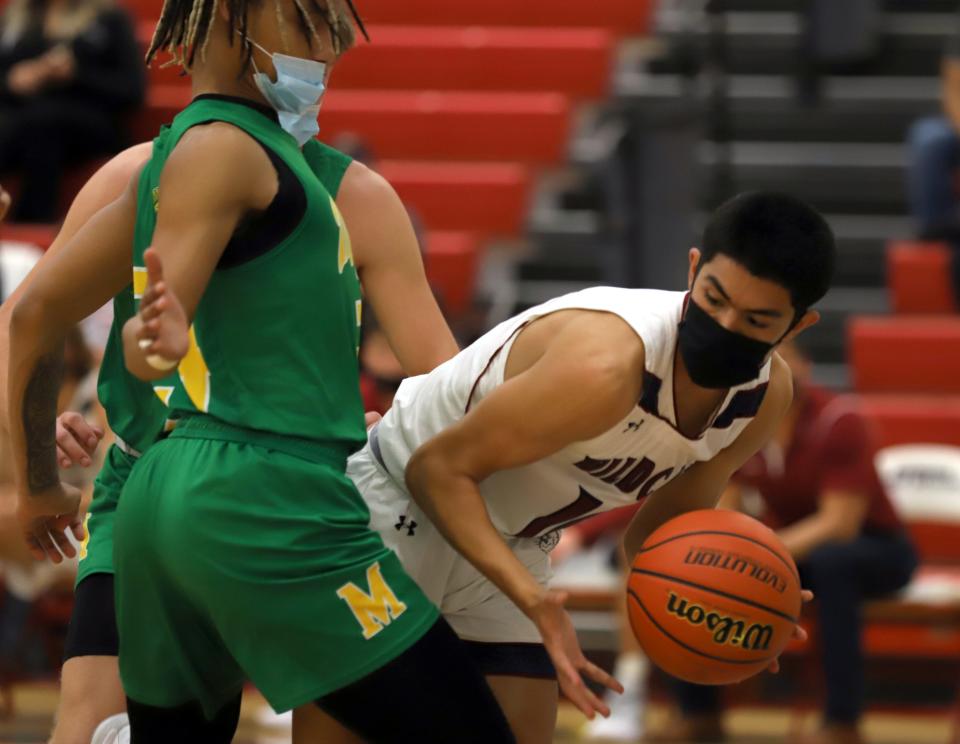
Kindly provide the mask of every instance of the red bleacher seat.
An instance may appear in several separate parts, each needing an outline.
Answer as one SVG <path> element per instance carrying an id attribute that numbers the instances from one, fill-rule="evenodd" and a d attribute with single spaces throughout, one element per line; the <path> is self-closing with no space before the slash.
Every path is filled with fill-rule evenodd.
<path id="1" fill-rule="evenodd" d="M 378 24 L 453 26 L 475 25 L 506 26 L 530 26 L 605 27 L 620 33 L 643 34 L 650 32 L 655 0 L 594 0 L 587 4 L 579 0 L 478 0 L 471 2 L 452 0 L 441 2 L 434 0 L 365 0 L 357 5 L 367 25 L 375 28 Z M 137 20 L 154 22 L 160 15 L 162 0 L 122 0 L 122 4 Z M 371 33 L 372 43 L 377 43 L 378 37 Z"/>
<path id="2" fill-rule="evenodd" d="M 326 97 L 320 119 L 321 135 L 327 138 L 351 131 L 362 137 L 380 158 L 454 160 L 512 160 L 535 163 L 553 163 L 564 157 L 570 122 L 570 102 L 565 96 L 552 93 L 467 93 L 364 91 L 331 91 Z"/>
<path id="3" fill-rule="evenodd" d="M 893 307 L 897 313 L 954 313 L 957 308 L 950 280 L 950 252 L 944 244 L 910 241 L 894 241 L 888 246 L 887 255 L 888 279 Z"/>
<path id="4" fill-rule="evenodd" d="M 960 393 L 960 318 L 926 316 L 922 317 L 863 317 L 852 320 L 849 325 L 849 354 L 856 388 L 861 392 L 954 393 Z"/>
<path id="5" fill-rule="evenodd" d="M 155 25 L 160 16 L 163 0 L 120 0 L 121 6 L 126 10 L 138 21 Z"/>
<path id="6" fill-rule="evenodd" d="M 338 63 L 332 79 L 332 89 L 361 88 L 514 91 L 556 91 L 579 97 L 601 97 L 611 78 L 613 38 L 605 29 L 466 28 L 406 27 L 381 26 L 371 29 L 372 44 L 360 44 Z"/>
<path id="7" fill-rule="evenodd" d="M 587 2 L 580 0 L 476 0 L 469 2 L 462 0 L 402 0 L 363 0 L 358 6 L 365 20 L 372 24 L 475 25 L 606 27 L 624 33 L 647 33 L 650 28 L 654 7 L 654 0 L 594 0 Z"/>
<path id="8" fill-rule="evenodd" d="M 476 235 L 464 232 L 433 231 L 427 235 L 425 265 L 429 283 L 438 290 L 446 312 L 453 314 L 461 313 L 468 308 L 472 299 L 479 255 L 480 242 Z"/>
<path id="9" fill-rule="evenodd" d="M 578 97 L 601 97 L 608 86 L 611 74 L 613 38 L 605 29 L 466 28 L 406 27 L 382 26 L 370 30 L 376 43 L 359 45 L 337 64 L 332 89 L 377 89 L 489 91 L 555 91 Z M 190 79 L 181 75 L 179 66 L 161 67 L 160 62 L 154 62 L 149 69 L 150 82 L 155 85 L 189 85 Z M 153 34 L 153 23 L 143 22 L 139 28 L 141 43 L 146 47 Z"/>
<path id="10" fill-rule="evenodd" d="M 873 425 L 878 447 L 883 448 L 897 445 L 918 443 L 941 444 L 960 446 L 960 397 L 937 396 L 865 395 L 858 398 L 859 408 Z"/>
<path id="11" fill-rule="evenodd" d="M 0 240 L 16 241 L 32 244 L 46 250 L 56 237 L 58 230 L 57 225 L 42 224 L 4 223 L 0 228 Z"/>
<path id="12" fill-rule="evenodd" d="M 519 164 L 503 163 L 442 163 L 399 161 L 384 161 L 376 168 L 395 188 L 404 202 L 410 205 L 430 230 L 467 230 L 489 235 L 515 235 L 521 231 L 526 211 L 526 205 L 530 182 L 529 169 Z"/>
<path id="13" fill-rule="evenodd" d="M 406 159 L 516 161 L 541 164 L 559 161 L 565 154 L 570 122 L 570 102 L 565 96 L 553 93 L 484 93 L 365 91 L 333 91 L 326 96 L 320 118 L 321 136 L 330 139 L 342 133 L 354 133 L 361 137 L 379 158 Z M 170 121 L 175 114 L 190 102 L 190 90 L 183 86 L 156 86 L 149 92 L 147 107 L 136 117 L 134 126 L 138 141 L 154 138 L 161 124 Z"/>

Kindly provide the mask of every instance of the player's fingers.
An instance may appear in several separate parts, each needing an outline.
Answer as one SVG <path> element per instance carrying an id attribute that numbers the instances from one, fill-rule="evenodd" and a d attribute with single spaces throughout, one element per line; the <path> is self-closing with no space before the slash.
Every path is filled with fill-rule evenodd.
<path id="1" fill-rule="evenodd" d="M 50 533 L 57 547 L 62 555 L 68 558 L 72 558 L 76 556 L 76 551 L 73 545 L 70 541 L 67 535 L 66 530 L 70 525 L 68 520 L 58 519 L 55 524 L 51 526 Z"/>
<path id="2" fill-rule="evenodd" d="M 604 716 L 609 715 L 609 710 L 586 685 L 579 673 L 568 660 L 564 659 L 557 671 L 564 693 L 588 718 L 592 719 L 596 712 L 601 712 Z"/>
<path id="3" fill-rule="evenodd" d="M 69 468 L 72 464 L 70 457 L 58 445 L 57 450 L 57 458 L 59 466 L 63 468 Z"/>
<path id="4" fill-rule="evenodd" d="M 61 464 L 65 467 L 75 463 L 79 463 L 85 467 L 91 464 L 89 453 L 77 439 L 75 432 L 65 427 L 62 428 L 58 427 L 56 438 L 58 447 L 58 452 L 62 452 L 68 459 L 65 466 L 61 460 Z"/>
<path id="5" fill-rule="evenodd" d="M 802 642 L 805 642 L 808 638 L 808 634 L 806 630 L 801 625 L 796 625 L 793 634 L 793 638 Z"/>
<path id="6" fill-rule="evenodd" d="M 586 660 L 582 667 L 582 672 L 592 680 L 615 692 L 622 694 L 624 690 L 623 686 L 611 675 L 599 667 Z"/>
<path id="7" fill-rule="evenodd" d="M 34 536 L 39 546 L 46 555 L 53 563 L 58 564 L 64 559 L 56 548 L 45 523 L 34 531 Z"/>
<path id="8" fill-rule="evenodd" d="M 146 322 L 159 318 L 167 307 L 168 303 L 166 297 L 161 296 L 147 305 L 141 305 L 140 314 L 141 321 Z"/>
<path id="9" fill-rule="evenodd" d="M 811 590 L 803 589 L 801 591 L 801 598 L 803 602 L 811 602 L 814 598 L 814 594 Z"/>
<path id="10" fill-rule="evenodd" d="M 88 423 L 81 415 L 74 413 L 64 414 L 64 424 L 69 430 L 73 432 L 75 438 L 89 454 L 93 454 L 97 446 L 104 435 L 103 430 Z"/>
<path id="11" fill-rule="evenodd" d="M 154 248 L 148 248 L 145 252 L 144 257 L 145 265 L 147 270 L 148 280 L 149 284 L 155 284 L 163 280 L 163 272 L 162 261 Z"/>
<path id="12" fill-rule="evenodd" d="M 41 561 L 45 559 L 46 555 L 35 536 L 31 533 L 27 533 L 25 536 L 25 540 L 29 551 L 34 559 Z"/>
<path id="13" fill-rule="evenodd" d="M 610 715 L 610 709 L 590 688 L 585 685 L 582 685 L 582 689 L 587 703 L 594 713 L 599 713 L 606 718 Z"/>
<path id="14" fill-rule="evenodd" d="M 84 523 L 84 519 L 79 516 L 72 521 L 71 528 L 74 536 L 78 542 L 82 542 L 86 537 L 86 528 Z"/>
<path id="15" fill-rule="evenodd" d="M 780 669 L 779 659 L 774 659 L 768 667 L 768 671 L 773 674 L 779 673 Z"/>

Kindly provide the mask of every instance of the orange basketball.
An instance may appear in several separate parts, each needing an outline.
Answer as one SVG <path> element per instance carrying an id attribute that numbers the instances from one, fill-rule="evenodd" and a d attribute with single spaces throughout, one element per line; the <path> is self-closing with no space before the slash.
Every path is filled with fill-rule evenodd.
<path id="1" fill-rule="evenodd" d="M 763 670 L 779 655 L 791 638 L 801 607 L 800 584 L 795 563 L 777 536 L 764 525 L 741 513 L 722 510 L 699 510 L 676 517 L 650 535 L 632 565 L 627 588 L 627 606 L 632 629 L 650 659 L 671 675 L 699 684 L 726 684 L 741 681 Z"/>

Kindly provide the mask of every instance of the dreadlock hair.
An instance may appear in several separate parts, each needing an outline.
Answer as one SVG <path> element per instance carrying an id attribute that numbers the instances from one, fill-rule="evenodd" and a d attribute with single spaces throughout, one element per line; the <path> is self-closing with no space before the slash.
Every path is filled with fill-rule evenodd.
<path id="1" fill-rule="evenodd" d="M 192 70 L 198 51 L 204 59 L 214 25 L 213 20 L 218 0 L 164 0 L 159 20 L 146 56 L 148 66 L 159 51 L 166 51 L 172 56 L 163 66 L 178 64 L 186 71 Z M 356 39 L 354 27 L 359 28 L 365 39 L 370 39 L 352 0 L 327 0 L 326 6 L 319 0 L 293 0 L 311 43 L 323 44 L 323 39 L 312 20 L 306 4 L 310 4 L 323 18 L 330 30 L 335 54 L 340 55 L 354 45 Z M 263 0 L 225 0 L 229 14 L 230 44 L 233 45 L 235 31 L 244 42 L 244 71 L 249 67 L 253 50 L 247 35 L 248 11 L 251 5 Z M 281 0 L 274 0 L 280 32 L 284 43 L 288 43 L 285 25 L 282 21 Z"/>

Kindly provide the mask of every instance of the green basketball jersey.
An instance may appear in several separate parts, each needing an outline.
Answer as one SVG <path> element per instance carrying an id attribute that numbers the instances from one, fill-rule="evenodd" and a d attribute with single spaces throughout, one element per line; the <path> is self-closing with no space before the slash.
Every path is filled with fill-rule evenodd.
<path id="1" fill-rule="evenodd" d="M 361 304 L 359 282 L 354 265 L 348 232 L 332 198 L 294 140 L 273 119 L 245 105 L 221 99 L 198 99 L 178 115 L 154 142 L 153 156 L 140 175 L 134 245 L 134 296 L 138 298 L 147 281 L 142 254 L 151 243 L 160 199 L 159 180 L 166 160 L 185 132 L 195 125 L 221 120 L 242 129 L 281 159 L 302 185 L 308 206 L 300 224 L 274 249 L 241 265 L 215 271 L 198 306 L 191 331 L 190 349 L 174 373 L 154 384 L 155 392 L 174 412 L 203 412 L 238 426 L 296 436 L 359 445 L 365 440 L 362 404 L 359 391 L 357 358 Z M 344 165 L 326 150 L 311 146 L 316 160 L 334 171 Z"/>
<path id="2" fill-rule="evenodd" d="M 161 431 L 169 413 L 166 407 L 155 394 L 151 384 L 137 379 L 126 370 L 124 362 L 122 332 L 124 324 L 135 315 L 136 311 L 132 284 L 116 295 L 113 301 L 113 319 L 98 377 L 98 397 L 105 410 L 110 429 L 131 447 L 142 453 L 147 449 Z"/>

